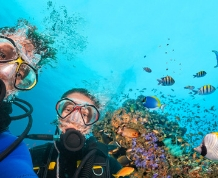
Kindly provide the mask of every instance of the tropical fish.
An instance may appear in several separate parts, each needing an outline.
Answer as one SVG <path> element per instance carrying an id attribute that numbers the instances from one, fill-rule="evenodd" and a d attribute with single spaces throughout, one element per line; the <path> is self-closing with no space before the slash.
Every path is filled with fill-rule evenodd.
<path id="1" fill-rule="evenodd" d="M 192 86 L 188 86 L 190 85 L 186 86 L 185 85 L 184 89 L 188 89 L 192 90 L 196 87 Z"/>
<path id="2" fill-rule="evenodd" d="M 134 168 L 132 167 L 124 167 L 115 174 L 112 175 L 116 178 L 117 178 L 121 177 L 122 175 L 122 177 L 130 175 L 132 172 L 133 174 Z"/>
<path id="3" fill-rule="evenodd" d="M 113 140 L 110 136 L 109 138 L 109 135 L 104 132 L 104 130 L 101 130 L 99 131 L 100 135 L 100 141 L 105 144 L 107 144 Z"/>
<path id="4" fill-rule="evenodd" d="M 200 146 L 199 146 L 193 149 L 196 151 L 207 158 L 214 161 L 218 161 L 218 153 L 217 155 L 218 149 L 218 132 L 212 132 L 214 133 L 210 133 L 205 136 Z"/>
<path id="5" fill-rule="evenodd" d="M 214 50 L 211 51 L 214 52 L 216 56 L 217 63 L 216 67 L 215 65 L 214 68 L 218 67 L 218 56 L 218 52 Z"/>
<path id="6" fill-rule="evenodd" d="M 194 92 L 194 96 L 196 94 L 203 95 L 207 95 L 212 93 L 217 89 L 211 85 L 205 85 L 203 86 L 197 90 L 191 90 Z"/>
<path id="7" fill-rule="evenodd" d="M 153 72 L 152 71 L 149 67 L 144 67 L 143 70 L 149 73 Z"/>
<path id="8" fill-rule="evenodd" d="M 143 100 L 142 102 L 144 107 L 146 107 L 148 109 L 154 110 L 159 109 L 159 108 L 163 111 L 165 107 L 165 104 L 161 104 L 160 100 L 156 97 L 154 96 L 146 96 Z"/>
<path id="9" fill-rule="evenodd" d="M 174 84 L 175 82 L 175 81 L 172 77 L 168 76 L 164 77 L 160 79 L 157 79 L 158 83 L 159 81 L 158 85 L 162 84 L 160 85 L 164 86 L 170 86 Z"/>
<path id="10" fill-rule="evenodd" d="M 124 126 L 120 127 L 119 126 L 117 133 L 123 136 L 124 137 L 135 138 L 139 137 L 140 133 L 139 134 L 138 130 L 130 128 L 128 128 Z"/>
<path id="11" fill-rule="evenodd" d="M 205 71 L 201 71 L 197 73 L 195 74 L 197 75 L 193 75 L 194 77 L 195 79 L 195 77 L 199 78 L 200 77 L 204 77 L 207 73 Z"/>
<path id="12" fill-rule="evenodd" d="M 125 155 L 123 155 L 121 156 L 116 160 L 123 166 L 125 166 L 131 162 L 131 160 Z"/>

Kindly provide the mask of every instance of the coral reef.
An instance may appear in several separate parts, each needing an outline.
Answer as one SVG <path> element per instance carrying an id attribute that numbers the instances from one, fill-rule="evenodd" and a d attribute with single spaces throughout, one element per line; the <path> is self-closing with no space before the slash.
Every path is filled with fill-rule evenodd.
<path id="1" fill-rule="evenodd" d="M 124 102 L 122 107 L 112 112 L 107 112 L 104 118 L 94 126 L 94 134 L 98 139 L 98 140 L 110 145 L 115 142 L 119 145 L 117 148 L 110 152 L 111 155 L 120 161 L 123 166 L 131 166 L 135 168 L 134 173 L 129 177 L 134 178 L 178 178 L 176 177 L 191 178 L 202 177 L 207 178 L 218 177 L 218 171 L 217 164 L 205 158 L 193 151 L 193 149 L 185 138 L 186 128 L 180 127 L 178 123 L 167 118 L 167 115 L 161 114 L 155 111 L 151 112 L 143 107 L 142 102 L 141 103 L 143 96 L 141 95 L 135 100 L 129 99 Z M 125 126 L 129 132 L 135 131 L 141 133 L 135 138 L 127 137 L 132 134 L 122 133 L 124 134 L 118 134 L 119 128 Z M 125 161 L 124 161 L 123 156 L 125 156 Z"/>

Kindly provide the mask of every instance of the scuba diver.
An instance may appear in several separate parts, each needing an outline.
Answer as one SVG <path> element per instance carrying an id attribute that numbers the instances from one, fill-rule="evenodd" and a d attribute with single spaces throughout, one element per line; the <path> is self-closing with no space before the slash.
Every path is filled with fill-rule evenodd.
<path id="1" fill-rule="evenodd" d="M 42 48 L 45 50 L 51 43 L 48 42 L 45 37 L 36 32 L 36 28 L 32 26 L 25 20 L 19 20 L 17 26 L 18 27 L 8 27 L 0 28 L 0 177 L 6 178 L 25 177 L 37 178 L 37 176 L 34 172 L 30 153 L 23 140 L 26 136 L 31 128 L 32 124 L 32 118 L 31 114 L 33 110 L 32 106 L 28 102 L 16 97 L 19 91 L 27 91 L 32 89 L 37 84 L 38 76 L 38 71 L 41 66 L 43 60 L 53 56 L 46 52 L 42 55 L 39 53 Z M 9 126 L 11 121 L 20 119 L 28 117 L 29 121 L 27 127 L 19 137 L 14 136 L 9 130 Z M 13 104 L 22 109 L 25 113 L 18 116 L 9 116 L 12 112 L 12 104 Z"/>
<path id="2" fill-rule="evenodd" d="M 93 124 L 97 122 L 100 116 L 98 108 L 99 108 L 99 101 L 85 89 L 81 88 L 73 88 L 63 94 L 61 99 L 56 104 L 57 117 L 56 124 L 56 135 L 37 135 L 31 134 L 26 138 L 46 140 L 54 140 L 53 144 L 50 142 L 43 145 L 37 146 L 30 149 L 31 154 L 35 171 L 40 178 L 52 178 L 56 177 L 61 178 L 106 178 L 115 177 L 111 174 L 117 173 L 122 167 L 119 162 L 108 154 L 108 146 L 96 140 L 92 133 Z"/>

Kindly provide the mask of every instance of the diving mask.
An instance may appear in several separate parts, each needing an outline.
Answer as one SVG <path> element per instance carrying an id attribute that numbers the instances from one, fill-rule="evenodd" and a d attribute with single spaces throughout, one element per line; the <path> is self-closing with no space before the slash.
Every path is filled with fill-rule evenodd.
<path id="1" fill-rule="evenodd" d="M 33 88 L 36 85 L 38 78 L 37 70 L 33 68 L 30 64 L 26 63 L 25 61 L 18 52 L 20 52 L 19 51 L 16 46 L 14 41 L 12 39 L 2 36 L 0 36 L 0 79 L 2 79 L 6 85 L 7 91 L 12 89 L 11 88 L 13 87 L 19 90 L 29 90 Z"/>
<path id="2" fill-rule="evenodd" d="M 98 121 L 100 116 L 98 109 L 93 105 L 87 104 L 78 104 L 74 101 L 68 98 L 64 98 L 59 101 L 58 101 L 56 105 L 56 109 L 58 116 L 62 119 L 70 118 L 70 120 L 75 121 L 80 120 L 82 119 L 84 124 L 87 125 L 85 126 L 91 125 Z"/>

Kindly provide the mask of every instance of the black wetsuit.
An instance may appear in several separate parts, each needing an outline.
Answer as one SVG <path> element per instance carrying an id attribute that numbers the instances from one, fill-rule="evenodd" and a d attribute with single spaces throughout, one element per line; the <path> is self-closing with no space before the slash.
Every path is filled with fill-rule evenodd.
<path id="1" fill-rule="evenodd" d="M 108 154 L 107 146 L 104 144 L 99 142 L 92 136 L 86 143 L 83 149 L 79 151 L 75 152 L 70 151 L 66 150 L 60 142 L 56 142 L 56 145 L 60 153 L 59 156 L 59 161 L 57 161 L 58 153 L 53 143 L 49 143 L 39 146 L 35 147 L 30 150 L 32 156 L 33 164 L 35 168 L 35 171 L 40 178 L 55 178 L 57 174 L 57 163 L 59 163 L 59 178 L 75 178 L 75 175 L 80 178 L 84 177 L 97 178 L 113 178 L 112 174 L 116 174 L 122 167 L 117 160 L 110 156 Z M 78 165 L 77 161 L 80 160 L 82 165 L 84 159 L 86 159 L 88 154 L 95 149 L 97 151 L 90 157 L 88 158 L 78 175 Z M 93 166 L 99 166 L 100 164 L 101 168 L 99 170 L 97 167 L 95 170 Z M 55 165 L 54 168 L 48 166 L 52 163 Z"/>

